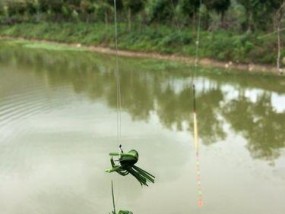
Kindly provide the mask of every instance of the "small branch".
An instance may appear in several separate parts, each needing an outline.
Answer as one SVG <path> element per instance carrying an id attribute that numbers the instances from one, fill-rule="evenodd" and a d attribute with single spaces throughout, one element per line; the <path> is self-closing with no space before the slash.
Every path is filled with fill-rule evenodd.
<path id="1" fill-rule="evenodd" d="M 264 35 L 263 36 L 259 36 L 258 39 L 263 39 L 261 38 L 267 37 L 280 32 L 285 31 L 285 28 L 281 28 L 281 29 L 275 31 Z"/>

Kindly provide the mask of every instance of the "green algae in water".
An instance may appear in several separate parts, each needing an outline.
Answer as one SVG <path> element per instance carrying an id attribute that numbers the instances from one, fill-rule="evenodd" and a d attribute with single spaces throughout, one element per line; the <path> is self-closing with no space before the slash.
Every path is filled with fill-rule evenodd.
<path id="1" fill-rule="evenodd" d="M 34 43 L 28 43 L 24 44 L 24 47 L 28 48 L 39 49 L 43 49 L 57 51 L 86 51 L 87 49 L 80 46 L 78 47 L 72 46 L 61 44 L 56 44 L 43 42 L 38 42 Z"/>
<path id="2" fill-rule="evenodd" d="M 50 42 L 46 41 L 31 41 L 19 39 L 1 39 L 1 44 L 9 46 L 15 46 L 34 49 L 42 49 L 56 51 L 86 51 L 89 50 L 85 47 L 82 47 L 81 44 L 75 45 L 71 45 L 55 43 Z"/>

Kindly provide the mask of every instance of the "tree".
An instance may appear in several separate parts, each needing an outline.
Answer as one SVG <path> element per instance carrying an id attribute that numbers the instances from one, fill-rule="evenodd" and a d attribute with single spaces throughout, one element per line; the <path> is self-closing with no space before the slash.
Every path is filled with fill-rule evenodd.
<path id="1" fill-rule="evenodd" d="M 125 7 L 128 13 L 128 29 L 130 32 L 131 28 L 132 21 L 132 16 L 138 13 L 143 10 L 146 2 L 146 0 L 123 0 L 124 7 Z"/>
<path id="2" fill-rule="evenodd" d="M 39 9 L 41 13 L 44 13 L 49 15 L 49 17 L 55 19 L 56 21 L 60 21 L 61 17 L 60 17 L 62 13 L 62 8 L 64 4 L 63 0 L 39 0 Z"/>
<path id="3" fill-rule="evenodd" d="M 5 10 L 4 5 L 1 1 L 0 4 L 0 17 L 4 16 L 5 14 Z"/>
<path id="4" fill-rule="evenodd" d="M 281 30 L 281 22 L 284 15 L 285 9 L 285 0 L 282 0 L 282 3 L 276 12 L 275 15 L 274 19 L 275 23 L 276 30 L 277 34 L 277 57 L 276 61 L 277 71 L 280 72 L 281 72 L 280 64 L 281 58 L 281 38 L 280 34 Z"/>
<path id="5" fill-rule="evenodd" d="M 199 9 L 200 5 L 200 0 L 172 0 L 173 9 L 174 11 L 174 15 L 173 19 L 175 20 L 175 24 L 178 25 L 183 25 L 181 26 L 187 25 L 193 20 L 195 20 L 195 15 Z"/>
<path id="6" fill-rule="evenodd" d="M 173 7 L 170 6 L 171 1 L 170 3 L 168 0 L 152 0 L 154 1 L 150 1 L 150 6 L 149 19 L 150 23 L 155 22 L 166 23 L 172 20 L 174 13 Z"/>
<path id="7" fill-rule="evenodd" d="M 221 15 L 221 25 L 224 26 L 224 21 L 225 13 L 228 9 L 230 7 L 231 1 L 229 0 L 204 0 L 203 2 L 209 11 L 213 10 L 214 11 Z"/>
<path id="8" fill-rule="evenodd" d="M 180 8 L 182 13 L 190 18 L 192 18 L 194 15 L 198 10 L 200 6 L 200 2 L 202 1 L 199 0 L 180 0 Z"/>
<path id="9" fill-rule="evenodd" d="M 26 10 L 28 11 L 26 11 L 30 17 L 32 17 L 36 15 L 36 21 L 39 21 L 39 0 L 27 0 L 26 3 Z"/>
<path id="10" fill-rule="evenodd" d="M 94 2 L 94 5 L 96 16 L 100 21 L 104 20 L 105 24 L 107 25 L 109 21 L 109 17 L 112 12 L 113 14 L 114 5 L 114 1 L 110 0 L 106 1 L 107 0 L 98 0 Z M 117 6 L 118 8 L 118 5 Z"/>
<path id="11" fill-rule="evenodd" d="M 80 7 L 81 12 L 83 15 L 87 23 L 88 22 L 90 21 L 90 16 L 95 12 L 96 8 L 94 2 L 94 0 L 81 0 Z"/>
<path id="12" fill-rule="evenodd" d="M 6 5 L 6 13 L 10 19 L 12 18 L 13 20 L 14 21 L 10 20 L 10 21 L 15 22 L 22 21 L 22 17 L 23 17 L 26 11 L 26 6 L 25 2 L 19 1 L 7 1 L 5 7 Z"/>
<path id="13" fill-rule="evenodd" d="M 282 4 L 283 0 L 236 0 L 245 8 L 246 22 L 245 24 L 244 22 L 244 29 L 251 31 L 258 29 L 265 31 L 272 27 L 272 22 L 271 22 L 267 20 L 271 20 L 273 21 L 275 14 Z"/>

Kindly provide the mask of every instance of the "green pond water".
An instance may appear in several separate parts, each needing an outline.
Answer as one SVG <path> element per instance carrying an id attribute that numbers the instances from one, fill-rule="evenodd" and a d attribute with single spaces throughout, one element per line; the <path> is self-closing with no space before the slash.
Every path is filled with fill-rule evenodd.
<path id="1" fill-rule="evenodd" d="M 118 124 L 116 79 L 114 73 L 116 61 L 114 56 L 98 54 L 61 48 L 48 48 L 44 45 L 30 45 L 8 41 L 0 41 L 0 214 L 104 214 L 112 211 L 112 203 L 110 183 L 114 181 L 117 208 L 131 210 L 136 214 L 179 214 L 190 213 L 213 214 L 285 214 L 285 77 L 278 77 L 221 71 L 216 69 L 199 69 L 195 79 L 197 94 L 197 107 L 200 147 L 199 158 L 201 174 L 201 186 L 204 206 L 200 209 L 197 204 L 200 189 L 197 180 L 195 147 L 193 141 L 192 86 L 191 84 L 193 68 L 173 62 L 139 59 L 119 58 L 121 94 L 121 139 L 117 137 Z M 156 183 L 144 188 L 131 176 L 122 177 L 115 173 L 111 174 L 105 173 L 105 169 L 110 167 L 108 152 L 117 152 L 120 142 L 125 150 L 135 149 L 139 151 L 140 157 L 138 165 L 156 176 Z"/>

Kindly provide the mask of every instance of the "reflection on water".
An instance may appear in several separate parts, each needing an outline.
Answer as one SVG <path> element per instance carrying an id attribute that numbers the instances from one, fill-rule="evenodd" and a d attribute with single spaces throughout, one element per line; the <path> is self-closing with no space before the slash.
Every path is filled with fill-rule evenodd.
<path id="1" fill-rule="evenodd" d="M 113 150 L 118 144 L 116 137 L 116 84 L 114 74 L 114 58 L 110 56 L 101 56 L 93 53 L 59 52 L 24 48 L 2 43 L 0 49 L 0 208 L 6 213 L 68 213 L 107 213 L 111 208 L 109 175 L 102 173 L 109 165 L 107 153 Z M 202 144 L 202 169 L 205 193 L 205 213 L 282 213 L 285 207 L 281 199 L 285 196 L 285 102 L 284 78 L 276 77 L 259 77 L 254 75 L 213 73 L 204 70 L 196 80 L 197 93 L 199 132 Z M 113 176 L 117 183 L 119 204 L 125 208 L 142 213 L 183 213 L 187 210 L 197 211 L 194 172 L 194 157 L 192 141 L 192 119 L 191 76 L 187 67 L 173 63 L 160 62 L 152 60 L 120 59 L 120 73 L 122 100 L 122 131 L 124 147 L 134 147 L 142 153 L 140 165 L 155 174 L 158 179 L 157 183 L 149 188 L 141 190 L 132 179 Z M 273 197 L 276 204 L 268 205 L 266 201 Z"/>

